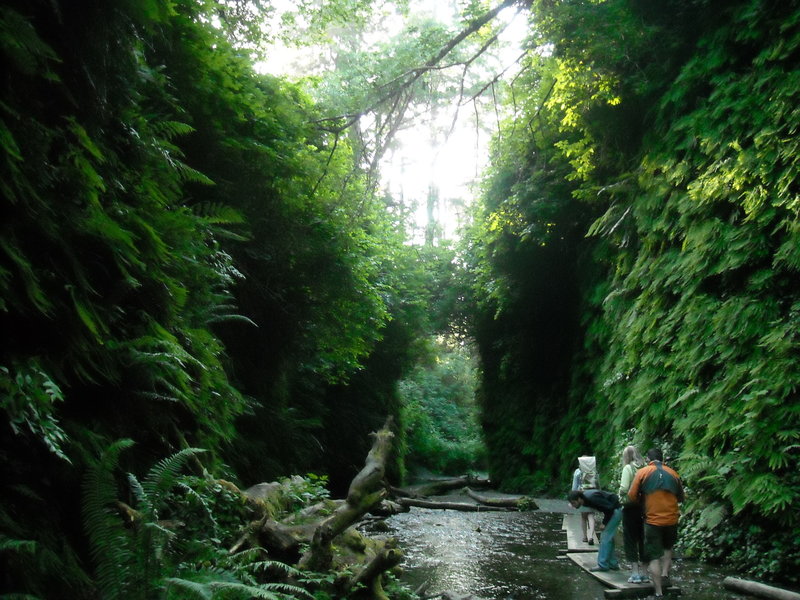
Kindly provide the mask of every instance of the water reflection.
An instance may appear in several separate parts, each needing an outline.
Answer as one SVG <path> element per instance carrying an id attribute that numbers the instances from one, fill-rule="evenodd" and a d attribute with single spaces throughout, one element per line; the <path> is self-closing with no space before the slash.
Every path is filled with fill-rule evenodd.
<path id="1" fill-rule="evenodd" d="M 598 600 L 604 598 L 603 587 L 570 561 L 559 557 L 558 549 L 565 545 L 565 536 L 561 529 L 562 515 L 542 512 L 497 512 L 475 513 L 414 508 L 411 512 L 391 517 L 386 521 L 405 554 L 403 579 L 413 590 L 425 583 L 430 594 L 447 591 L 459 594 L 472 594 L 482 598 L 502 600 L 546 599 L 551 600 Z M 677 560 L 673 579 L 683 590 L 682 598 L 686 600 L 730 600 L 741 597 L 724 590 L 721 583 L 724 576 L 703 565 Z"/>

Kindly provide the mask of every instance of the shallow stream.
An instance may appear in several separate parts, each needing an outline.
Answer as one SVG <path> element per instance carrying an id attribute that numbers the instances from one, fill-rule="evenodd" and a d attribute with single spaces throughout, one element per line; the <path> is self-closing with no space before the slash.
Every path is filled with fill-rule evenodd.
<path id="1" fill-rule="evenodd" d="M 413 508 L 410 512 L 393 516 L 387 520 L 390 532 L 397 540 L 405 555 L 401 580 L 414 590 L 424 585 L 427 595 L 448 592 L 495 600 L 592 600 L 604 598 L 602 585 L 567 558 L 559 558 L 559 549 L 566 547 L 566 537 L 561 528 L 563 515 L 557 511 L 561 501 L 554 501 L 546 510 L 523 512 L 467 512 Z M 682 600 L 730 600 L 744 597 L 725 590 L 721 582 L 727 574 L 707 565 L 678 557 L 673 567 L 672 580 L 682 591 Z"/>

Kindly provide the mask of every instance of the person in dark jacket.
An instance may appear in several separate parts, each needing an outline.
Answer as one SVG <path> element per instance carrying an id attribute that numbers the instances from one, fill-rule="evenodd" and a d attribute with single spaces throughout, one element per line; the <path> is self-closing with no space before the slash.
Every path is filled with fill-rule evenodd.
<path id="1" fill-rule="evenodd" d="M 615 546 L 614 537 L 622 518 L 622 509 L 618 496 L 612 493 L 597 489 L 589 490 L 574 490 L 569 493 L 568 500 L 573 507 L 577 509 L 583 506 L 591 507 L 603 514 L 605 529 L 602 533 L 598 553 L 598 565 L 590 570 L 597 571 L 619 570 L 619 564 L 615 552 Z"/>

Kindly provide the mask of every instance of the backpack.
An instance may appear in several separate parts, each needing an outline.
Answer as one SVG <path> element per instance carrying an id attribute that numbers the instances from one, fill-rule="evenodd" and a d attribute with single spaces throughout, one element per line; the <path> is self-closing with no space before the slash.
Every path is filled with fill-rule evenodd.
<path id="1" fill-rule="evenodd" d="M 596 467 L 596 458 L 593 456 L 582 456 L 578 458 L 579 466 L 581 472 L 580 483 L 580 490 L 599 489 L 598 478 Z"/>
<path id="2" fill-rule="evenodd" d="M 679 497 L 682 492 L 680 482 L 674 476 L 663 469 L 662 463 L 658 461 L 654 461 L 656 470 L 646 477 L 641 483 L 640 490 L 642 494 L 647 495 L 659 490 L 665 490 Z"/>

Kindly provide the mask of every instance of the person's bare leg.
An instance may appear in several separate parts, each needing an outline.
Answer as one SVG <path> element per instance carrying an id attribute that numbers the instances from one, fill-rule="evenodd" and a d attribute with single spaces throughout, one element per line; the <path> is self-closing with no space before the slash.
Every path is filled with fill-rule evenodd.
<path id="1" fill-rule="evenodd" d="M 650 561 L 649 566 L 650 576 L 654 586 L 656 596 L 659 596 L 663 594 L 662 585 L 662 578 L 661 574 L 662 563 L 661 559 L 657 559 Z"/>
<path id="2" fill-rule="evenodd" d="M 587 538 L 591 544 L 594 542 L 596 522 L 595 524 L 595 515 L 592 511 L 591 513 L 587 513 L 588 517 Z"/>
<path id="3" fill-rule="evenodd" d="M 669 577 L 669 571 L 672 566 L 672 547 L 668 550 L 664 550 L 664 556 L 661 557 L 661 577 Z"/>
<path id="4" fill-rule="evenodd" d="M 588 513 L 581 513 L 581 526 L 583 538 L 581 539 L 585 542 L 588 541 L 587 533 Z"/>
<path id="5" fill-rule="evenodd" d="M 661 573 L 662 579 L 669 577 L 669 573 L 671 568 L 673 551 L 669 549 L 664 551 L 664 554 L 661 560 Z"/>

